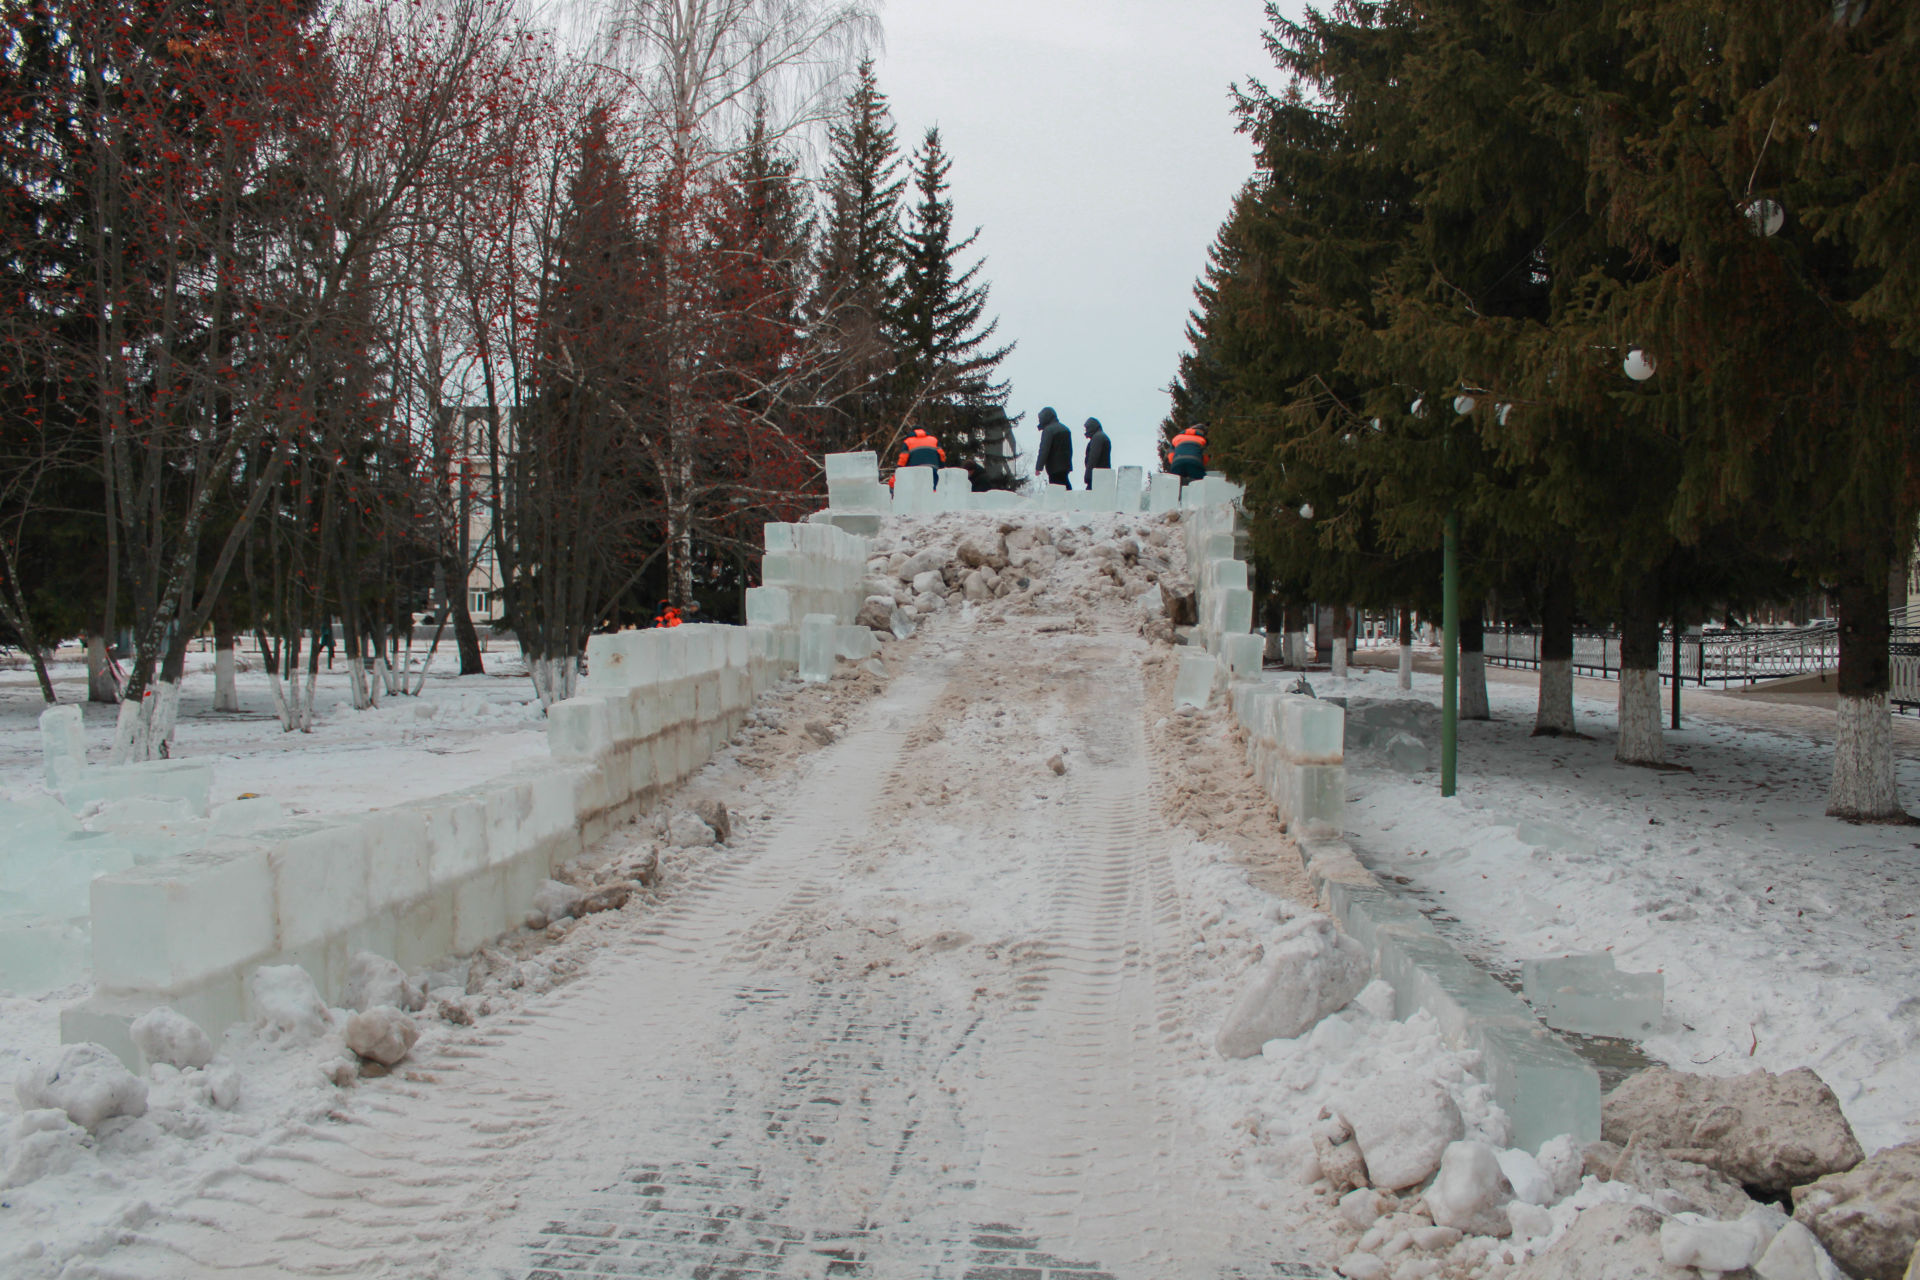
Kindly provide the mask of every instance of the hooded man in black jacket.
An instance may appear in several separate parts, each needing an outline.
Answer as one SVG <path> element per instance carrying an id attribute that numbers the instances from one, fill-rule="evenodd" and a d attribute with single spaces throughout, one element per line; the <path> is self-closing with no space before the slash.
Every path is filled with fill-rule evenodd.
<path id="1" fill-rule="evenodd" d="M 1035 471 L 1035 475 L 1046 474 L 1050 484 L 1070 488 L 1070 476 L 1072 465 L 1072 445 L 1069 431 L 1059 419 L 1054 409 L 1049 407 L 1041 409 L 1037 424 L 1041 432 Z"/>
<path id="2" fill-rule="evenodd" d="M 1101 469 L 1111 469 L 1111 442 L 1097 418 L 1089 417 L 1082 427 L 1087 442 L 1084 450 L 1085 488 L 1091 490 L 1093 470 Z"/>

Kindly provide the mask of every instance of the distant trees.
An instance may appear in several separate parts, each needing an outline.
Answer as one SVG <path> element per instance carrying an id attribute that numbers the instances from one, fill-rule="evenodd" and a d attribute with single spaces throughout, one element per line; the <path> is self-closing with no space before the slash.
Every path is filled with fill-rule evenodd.
<path id="1" fill-rule="evenodd" d="M 1913 329 L 1911 269 L 1888 246 L 1911 229 L 1896 109 L 1869 119 L 1855 88 L 1892 93 L 1919 27 L 1903 5 L 1805 0 L 1761 9 L 1643 0 L 1544 11 L 1509 0 L 1346 0 L 1294 22 L 1275 16 L 1270 43 L 1288 86 L 1247 90 L 1240 111 L 1258 146 L 1259 171 L 1221 232 L 1199 299 L 1167 426 L 1212 422 L 1217 456 L 1247 483 L 1264 576 L 1282 596 L 1434 609 L 1441 521 L 1450 512 L 1462 525 L 1467 599 L 1496 595 L 1504 613 L 1537 619 L 1548 629 L 1539 728 L 1570 729 L 1569 649 L 1574 615 L 1616 623 L 1623 637 L 1620 758 L 1658 764 L 1660 627 L 1818 587 L 1834 593 L 1842 618 L 1840 735 L 1829 812 L 1862 819 L 1903 817 L 1893 789 L 1886 704 L 1888 576 L 1911 551 L 1916 496 Z"/>
<path id="2" fill-rule="evenodd" d="M 878 27 L 868 0 L 616 0 L 590 51 L 566 54 L 510 0 L 430 0 L 328 8 L 305 0 L 27 0 L 0 15 L 0 638 L 28 650 L 51 700 L 46 651 L 76 631 L 129 647 L 124 672 L 100 671 L 100 696 L 122 698 L 115 759 L 167 753 L 189 644 L 211 628 L 220 652 L 217 700 L 234 706 L 232 639 L 251 634 L 272 673 L 276 710 L 287 729 L 310 728 L 323 631 L 330 628 L 358 707 L 417 691 L 422 672 L 407 656 L 417 612 L 452 630 L 463 674 L 484 669 L 466 584 L 484 562 L 543 702 L 569 696 L 593 629 L 648 618 L 660 597 L 729 617 L 754 578 L 763 522 L 799 518 L 821 490 L 821 452 L 889 446 L 910 413 L 996 403 L 984 286 L 956 240 L 937 134 L 919 158 L 920 202 L 909 212 L 884 96 L 862 54 Z M 803 135 L 827 134 L 825 173 L 805 172 Z"/>

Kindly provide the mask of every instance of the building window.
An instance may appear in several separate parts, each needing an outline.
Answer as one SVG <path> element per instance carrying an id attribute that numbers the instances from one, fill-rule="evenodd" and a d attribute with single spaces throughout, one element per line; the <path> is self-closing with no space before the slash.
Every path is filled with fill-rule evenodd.
<path id="1" fill-rule="evenodd" d="M 490 592 L 483 590 L 471 591 L 471 601 L 470 612 L 475 615 L 486 616 L 489 610 Z"/>

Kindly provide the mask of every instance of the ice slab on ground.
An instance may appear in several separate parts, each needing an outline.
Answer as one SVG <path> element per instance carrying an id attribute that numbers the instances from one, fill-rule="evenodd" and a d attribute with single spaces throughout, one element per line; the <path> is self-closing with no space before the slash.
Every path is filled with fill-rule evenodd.
<path id="1" fill-rule="evenodd" d="M 1211 656 L 1197 655 L 1182 658 L 1176 677 L 1173 705 L 1206 708 L 1211 700 L 1219 665 Z"/>
<path id="2" fill-rule="evenodd" d="M 1482 1058 L 1481 1071 L 1511 1121 L 1513 1146 L 1533 1149 L 1565 1133 L 1581 1144 L 1599 1140 L 1601 1110 L 1599 1078 L 1593 1067 L 1567 1046 L 1537 1026 L 1531 1029 L 1500 1025 L 1483 1029 L 1477 1039 Z"/>
<path id="3" fill-rule="evenodd" d="M 211 764 L 195 761 L 164 760 L 117 766 L 93 766 L 67 779 L 60 789 L 61 799 L 76 812 L 102 802 L 149 797 L 178 797 L 188 801 L 195 817 L 205 817 L 208 812 L 213 773 Z"/>
<path id="4" fill-rule="evenodd" d="M 0 920 L 0 989 L 21 996 L 39 995 L 86 979 L 90 957 L 89 936 L 84 919 L 27 918 Z"/>
<path id="5" fill-rule="evenodd" d="M 1577 834 L 1553 823 L 1537 821 L 1523 821 L 1517 826 L 1516 835 L 1521 842 L 1540 850 L 1553 852 L 1592 855 L 1598 852 L 1598 844 L 1592 838 Z"/>
<path id="6" fill-rule="evenodd" d="M 1663 1017 L 1664 977 L 1661 973 L 1629 973 L 1618 971 L 1612 953 L 1600 952 L 1522 961 L 1523 987 L 1527 999 L 1551 1027 L 1581 1034 L 1640 1039 L 1658 1030 Z"/>

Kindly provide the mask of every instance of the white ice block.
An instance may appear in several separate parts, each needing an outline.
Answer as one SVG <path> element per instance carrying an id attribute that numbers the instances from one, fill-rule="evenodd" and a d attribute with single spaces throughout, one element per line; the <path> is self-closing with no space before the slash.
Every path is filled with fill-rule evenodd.
<path id="1" fill-rule="evenodd" d="M 360 922 L 369 914 L 367 837 L 364 828 L 348 819 L 292 823 L 260 833 L 259 838 L 270 845 L 269 864 L 273 873 L 275 907 L 281 949 L 290 950 L 323 940 Z"/>
<path id="2" fill-rule="evenodd" d="M 38 717 L 45 775 L 48 787 L 58 790 L 67 778 L 85 769 L 87 764 L 84 723 L 79 705 L 68 704 L 49 707 Z"/>
<path id="3" fill-rule="evenodd" d="M 555 703 L 548 710 L 547 733 L 550 752 L 556 760 L 591 760 L 614 746 L 613 719 L 609 699 L 601 697 L 582 696 Z"/>
<path id="4" fill-rule="evenodd" d="M 1248 566 L 1244 561 L 1229 558 L 1212 560 L 1208 565 L 1208 574 L 1215 589 L 1247 589 L 1249 585 Z"/>
<path id="5" fill-rule="evenodd" d="M 276 949 L 274 879 L 267 846 L 253 839 L 215 841 L 206 851 L 169 862 L 95 879 L 91 895 L 93 968 L 100 987 L 124 990 L 164 990 L 182 986 L 265 955 Z"/>
<path id="6" fill-rule="evenodd" d="M 1582 1034 L 1641 1040 L 1658 1029 L 1663 1017 L 1664 979 L 1661 973 L 1629 973 L 1617 971 L 1612 954 L 1602 952 L 1523 961 L 1523 987 L 1526 997 L 1550 1027 Z"/>
<path id="7" fill-rule="evenodd" d="M 878 456 L 873 450 L 860 452 L 832 453 L 825 455 L 824 461 L 826 477 L 830 483 L 836 480 L 849 481 L 878 481 Z"/>
<path id="8" fill-rule="evenodd" d="M 1339 704 L 1303 695 L 1285 695 L 1280 706 L 1280 746 L 1289 759 L 1300 764 L 1339 764 L 1344 762 L 1345 711 Z"/>
<path id="9" fill-rule="evenodd" d="M 877 480 L 837 480 L 829 477 L 829 506 L 832 511 L 863 512 L 879 512 L 889 510 L 889 501 L 886 487 Z"/>
<path id="10" fill-rule="evenodd" d="M 1204 709 L 1210 703 L 1218 671 L 1218 664 L 1211 656 L 1182 657 L 1176 677 L 1174 696 L 1174 707 L 1192 706 Z"/>
<path id="11" fill-rule="evenodd" d="M 213 772 L 210 764 L 188 760 L 160 760 L 120 766 L 93 766 L 68 779 L 60 789 L 61 800 L 76 813 L 94 803 L 144 797 L 178 797 L 188 801 L 195 816 L 204 817 L 208 814 Z"/>
<path id="12" fill-rule="evenodd" d="M 210 837 L 243 835 L 283 823 L 286 819 L 286 813 L 278 801 L 268 796 L 250 796 L 229 802 L 213 809 L 208 830 Z"/>
<path id="13" fill-rule="evenodd" d="M 1600 1140 L 1601 1099 L 1598 1075 L 1593 1067 L 1564 1044 L 1538 1027 L 1521 1028 L 1499 1025 L 1485 1028 L 1476 1038 L 1481 1057 L 1481 1071 L 1512 1124 L 1513 1147 L 1534 1151 L 1543 1143 L 1564 1133 L 1572 1136 L 1576 1146 Z"/>
<path id="14" fill-rule="evenodd" d="M 1230 673 L 1235 678 L 1256 679 L 1263 669 L 1264 647 L 1264 637 L 1253 635 L 1233 635 L 1226 637 L 1223 648 Z"/>
<path id="15" fill-rule="evenodd" d="M 1115 488 L 1113 496 L 1113 510 L 1126 513 L 1137 513 L 1142 507 L 1142 487 L 1144 476 L 1144 468 L 1137 466 L 1125 466 L 1115 471 Z"/>
<path id="16" fill-rule="evenodd" d="M 368 908 L 374 911 L 415 901 L 432 890 L 432 864 L 428 814 L 417 808 L 397 807 L 357 817 L 366 847 Z"/>
<path id="17" fill-rule="evenodd" d="M 835 629 L 835 651 L 838 658 L 853 661 L 864 661 L 877 653 L 878 643 L 871 629 L 861 626 L 840 626 Z"/>
<path id="18" fill-rule="evenodd" d="M 922 466 L 898 467 L 894 475 L 892 511 L 896 515 L 923 515 L 935 512 L 933 479 L 935 468 Z"/>
<path id="19" fill-rule="evenodd" d="M 1179 508 L 1180 502 L 1180 482 L 1178 477 L 1169 473 L 1155 473 L 1151 478 L 1147 496 L 1147 511 L 1151 514 L 1163 514 Z"/>
<path id="20" fill-rule="evenodd" d="M 0 922 L 0 990 L 20 996 L 36 996 L 86 979 L 90 958 L 89 932 L 83 920 L 36 918 Z"/>
<path id="21" fill-rule="evenodd" d="M 1226 635 L 1245 635 L 1251 631 L 1253 619 L 1254 599 L 1251 591 L 1244 588 L 1226 587 L 1218 591 L 1220 603 L 1219 630 Z"/>
<path id="22" fill-rule="evenodd" d="M 821 682 L 832 678 L 836 667 L 837 621 L 831 614 L 809 614 L 803 620 L 800 633 L 800 676 L 804 681 Z"/>

